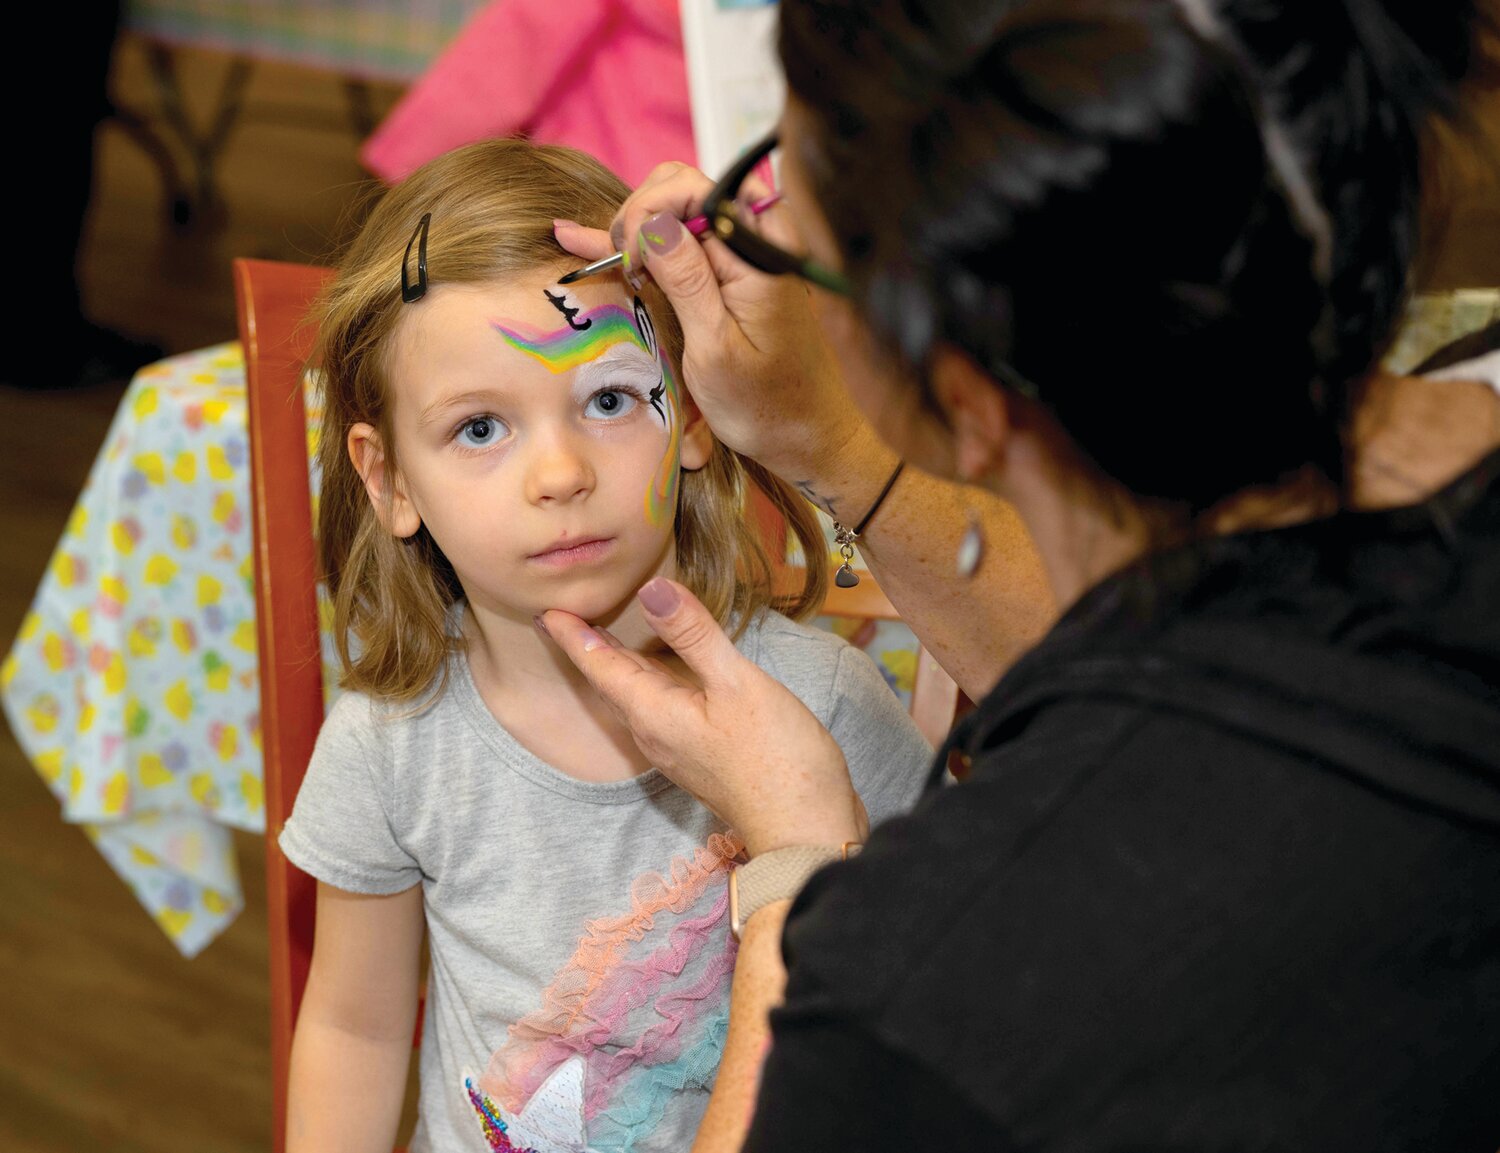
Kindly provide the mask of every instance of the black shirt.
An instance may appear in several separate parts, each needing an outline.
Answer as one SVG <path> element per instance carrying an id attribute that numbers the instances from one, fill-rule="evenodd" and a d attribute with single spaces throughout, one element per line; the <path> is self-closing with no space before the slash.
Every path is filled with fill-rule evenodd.
<path id="1" fill-rule="evenodd" d="M 783 944 L 789 977 L 747 1149 L 759 1153 L 805 1150 L 1496 1150 L 1500 1145 L 1500 451 L 1422 505 L 1203 542 L 1148 559 L 1092 589 L 967 718 L 953 739 L 974 757 L 965 783 L 931 789 L 914 812 L 883 825 L 860 856 L 820 871 L 793 906 Z"/>

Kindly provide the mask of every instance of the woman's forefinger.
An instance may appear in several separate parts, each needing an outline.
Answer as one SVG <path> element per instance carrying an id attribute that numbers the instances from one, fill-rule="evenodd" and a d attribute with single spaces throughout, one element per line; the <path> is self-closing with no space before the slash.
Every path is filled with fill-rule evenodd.
<path id="1" fill-rule="evenodd" d="M 607 231 L 584 226 L 572 221 L 560 220 L 554 222 L 554 237 L 563 249 L 585 262 L 591 262 L 612 254 L 615 250 Z"/>
<path id="2" fill-rule="evenodd" d="M 699 214 L 703 204 L 714 183 L 699 170 L 677 162 L 658 165 L 626 200 L 611 223 L 609 232 L 614 251 L 628 251 L 635 260 L 640 254 L 635 249 L 642 225 L 651 218 L 661 213 L 670 213 L 680 220 L 687 220 Z"/>

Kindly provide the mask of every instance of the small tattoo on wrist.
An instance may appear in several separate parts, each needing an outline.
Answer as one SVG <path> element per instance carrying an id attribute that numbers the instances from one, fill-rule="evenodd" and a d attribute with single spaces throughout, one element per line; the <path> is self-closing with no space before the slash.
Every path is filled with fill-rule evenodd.
<path id="1" fill-rule="evenodd" d="M 812 504 L 832 517 L 837 517 L 832 501 L 827 497 L 820 494 L 814 489 L 809 481 L 797 481 L 794 486 L 799 493 Z"/>

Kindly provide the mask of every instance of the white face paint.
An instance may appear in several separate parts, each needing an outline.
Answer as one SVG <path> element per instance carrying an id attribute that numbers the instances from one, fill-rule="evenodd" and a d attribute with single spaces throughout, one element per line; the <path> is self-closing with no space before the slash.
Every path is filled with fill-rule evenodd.
<path id="1" fill-rule="evenodd" d="M 645 398 L 665 432 L 668 427 L 668 414 L 660 394 L 662 370 L 658 360 L 644 349 L 633 343 L 622 342 L 610 346 L 596 359 L 580 366 L 576 371 L 574 385 L 575 391 L 590 393 L 612 388 L 619 388 Z"/>

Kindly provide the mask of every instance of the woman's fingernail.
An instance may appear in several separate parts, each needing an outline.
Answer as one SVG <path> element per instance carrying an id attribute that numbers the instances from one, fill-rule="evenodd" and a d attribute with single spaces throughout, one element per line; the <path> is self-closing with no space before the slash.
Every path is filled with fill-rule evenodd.
<path id="1" fill-rule="evenodd" d="M 607 647 L 608 642 L 591 629 L 586 628 L 583 633 L 584 637 L 583 652 L 589 652 L 600 647 Z"/>
<path id="2" fill-rule="evenodd" d="M 680 598 L 676 588 L 669 582 L 660 578 L 656 578 L 641 587 L 638 593 L 638 598 L 649 613 L 658 617 L 668 616 L 679 606 Z"/>
<path id="3" fill-rule="evenodd" d="M 533 618 L 534 625 L 541 634 L 550 638 L 550 633 L 549 633 L 545 622 L 541 614 L 536 614 Z"/>
<path id="4" fill-rule="evenodd" d="M 577 222 L 566 219 L 554 219 L 552 223 L 555 231 L 560 228 L 566 227 L 575 228 L 581 227 Z"/>
<path id="5" fill-rule="evenodd" d="M 680 242 L 686 231 L 679 219 L 669 212 L 662 212 L 648 219 L 641 227 L 641 237 L 654 253 L 664 255 L 672 251 Z"/>

